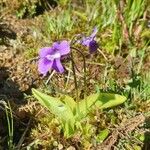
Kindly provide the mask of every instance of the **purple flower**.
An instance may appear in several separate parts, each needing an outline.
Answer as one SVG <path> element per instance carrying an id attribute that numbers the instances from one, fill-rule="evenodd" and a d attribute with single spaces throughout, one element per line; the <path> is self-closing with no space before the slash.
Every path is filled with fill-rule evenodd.
<path id="1" fill-rule="evenodd" d="M 45 47 L 40 50 L 39 54 L 40 58 L 38 64 L 38 71 L 45 76 L 50 69 L 53 69 L 60 73 L 63 73 L 64 72 L 64 68 L 61 63 L 61 57 L 68 54 L 70 51 L 70 47 L 69 42 L 68 42 L 64 40 L 65 41 L 57 42 L 53 43 L 52 47 Z"/>
<path id="2" fill-rule="evenodd" d="M 85 46 L 89 47 L 89 52 L 92 53 L 96 51 L 98 47 L 98 44 L 94 39 L 98 31 L 96 27 L 95 27 L 92 33 L 89 37 L 83 37 L 81 41 L 81 44 Z"/>

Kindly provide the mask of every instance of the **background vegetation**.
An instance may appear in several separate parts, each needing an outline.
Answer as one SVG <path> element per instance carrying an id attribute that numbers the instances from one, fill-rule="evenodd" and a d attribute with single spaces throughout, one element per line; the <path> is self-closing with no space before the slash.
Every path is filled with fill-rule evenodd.
<path id="1" fill-rule="evenodd" d="M 87 149 L 102 149 L 107 146 L 108 148 L 112 147 L 117 150 L 137 150 L 150 148 L 150 67 L 150 2 L 147 0 L 82 0 L 79 1 L 75 0 L 25 0 L 1 0 L 0 3 L 0 109 L 1 113 L 0 118 L 0 149 L 59 149 Z M 68 139 L 63 136 L 62 129 L 58 120 L 37 102 L 31 93 L 31 88 L 35 87 L 46 93 L 56 97 L 62 94 L 68 94 L 75 98 L 73 82 L 73 75 L 70 62 L 66 62 L 68 72 L 64 75 L 57 74 L 53 72 L 44 78 L 40 76 L 37 70 L 37 62 L 38 52 L 41 47 L 49 46 L 52 42 L 64 39 L 70 39 L 73 35 L 81 33 L 90 34 L 94 26 L 97 26 L 99 30 L 97 37 L 101 50 L 92 56 L 87 55 L 87 68 L 88 86 L 87 93 L 94 93 L 98 91 L 115 93 L 123 95 L 127 97 L 127 101 L 122 105 L 112 108 L 104 110 L 94 109 L 90 116 L 83 119 L 81 123 L 84 126 L 82 130 L 77 131 L 75 135 Z M 74 55 L 75 62 L 80 71 L 77 75 L 80 96 L 82 99 L 83 83 L 81 57 L 77 54 Z M 114 131 L 120 133 L 115 135 Z"/>

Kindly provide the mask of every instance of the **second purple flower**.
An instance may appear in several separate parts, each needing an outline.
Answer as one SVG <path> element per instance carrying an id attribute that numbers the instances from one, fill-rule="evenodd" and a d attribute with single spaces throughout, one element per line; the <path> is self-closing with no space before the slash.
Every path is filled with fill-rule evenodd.
<path id="1" fill-rule="evenodd" d="M 81 41 L 80 42 L 81 44 L 88 47 L 89 48 L 89 52 L 92 53 L 96 51 L 98 47 L 98 44 L 96 40 L 95 42 L 95 38 L 98 31 L 99 30 L 95 27 L 93 30 L 92 34 L 91 35 L 87 37 L 83 37 Z"/>

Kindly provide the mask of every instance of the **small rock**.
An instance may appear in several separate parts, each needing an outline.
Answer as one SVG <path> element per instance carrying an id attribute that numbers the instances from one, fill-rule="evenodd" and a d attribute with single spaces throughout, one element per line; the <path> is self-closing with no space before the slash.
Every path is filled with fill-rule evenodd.
<path id="1" fill-rule="evenodd" d="M 54 141 L 53 144 L 54 147 L 57 147 L 58 146 L 58 142 L 56 141 Z"/>
<path id="2" fill-rule="evenodd" d="M 71 146 L 66 149 L 68 150 L 76 150 L 75 147 Z"/>
<path id="3" fill-rule="evenodd" d="M 58 149 L 61 150 L 63 149 L 63 145 L 62 144 L 58 144 Z"/>

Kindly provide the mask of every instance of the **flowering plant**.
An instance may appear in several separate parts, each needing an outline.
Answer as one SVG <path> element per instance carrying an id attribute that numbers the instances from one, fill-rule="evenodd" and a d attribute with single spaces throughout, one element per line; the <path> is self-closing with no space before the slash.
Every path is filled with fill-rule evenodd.
<path id="1" fill-rule="evenodd" d="M 67 95 L 62 95 L 62 96 L 58 98 L 47 95 L 35 89 L 31 89 L 33 94 L 43 106 L 45 106 L 49 111 L 57 116 L 61 122 L 64 133 L 64 134 L 67 138 L 74 134 L 74 133 L 78 128 L 82 129 L 80 122 L 92 109 L 95 106 L 101 109 L 109 108 L 118 105 L 122 103 L 126 100 L 126 97 L 117 94 L 105 93 L 100 93 L 100 92 L 87 96 L 86 93 L 86 87 L 87 89 L 86 80 L 86 61 L 83 53 L 77 48 L 72 45 L 76 43 L 76 41 L 78 42 L 77 43 L 88 47 L 89 51 L 91 54 L 95 52 L 98 48 L 98 43 L 95 39 L 96 35 L 98 31 L 95 27 L 91 35 L 87 37 L 86 36 L 82 36 L 80 40 L 72 41 L 69 43 L 70 42 L 64 40 L 62 41 L 53 43 L 51 47 L 46 47 L 41 49 L 39 53 L 40 59 L 39 57 L 38 68 L 39 72 L 45 76 L 46 76 L 49 70 L 53 69 L 59 73 L 63 73 L 64 71 L 64 67 L 61 62 L 64 56 L 66 55 L 70 55 L 71 60 L 72 64 L 72 69 L 74 77 L 74 81 L 76 90 L 76 101 L 71 97 Z M 73 54 L 73 50 L 76 50 L 82 55 L 84 63 L 84 90 L 85 96 L 82 100 L 79 98 L 77 82 Z"/>

